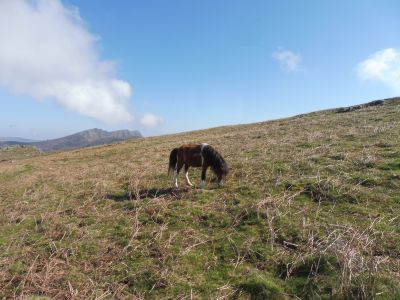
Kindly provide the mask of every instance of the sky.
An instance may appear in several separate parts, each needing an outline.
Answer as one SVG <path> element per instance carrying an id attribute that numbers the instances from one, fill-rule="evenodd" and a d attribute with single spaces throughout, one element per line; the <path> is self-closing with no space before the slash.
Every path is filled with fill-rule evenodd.
<path id="1" fill-rule="evenodd" d="M 295 1 L 233 0 L 145 0 L 0 0 L 0 136 L 20 137 L 34 139 L 51 139 L 92 128 L 111 130 L 126 129 L 139 130 L 146 136 L 159 135 L 226 125 L 249 123 L 282 118 L 323 109 L 347 106 L 400 95 L 400 2 L 385 0 L 320 1 L 314 0 Z"/>

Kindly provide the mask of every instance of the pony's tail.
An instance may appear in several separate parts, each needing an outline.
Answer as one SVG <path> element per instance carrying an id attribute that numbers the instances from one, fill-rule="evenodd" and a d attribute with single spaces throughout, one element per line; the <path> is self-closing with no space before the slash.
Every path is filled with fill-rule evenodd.
<path id="1" fill-rule="evenodd" d="M 177 164 L 177 160 L 178 148 L 174 148 L 171 152 L 170 154 L 169 161 L 168 171 L 168 175 L 170 175 L 171 171 L 174 170 Z"/>

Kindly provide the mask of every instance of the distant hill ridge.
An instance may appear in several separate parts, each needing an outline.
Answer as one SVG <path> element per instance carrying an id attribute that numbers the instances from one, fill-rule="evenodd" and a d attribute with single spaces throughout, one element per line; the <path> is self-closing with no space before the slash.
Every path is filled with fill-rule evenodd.
<path id="1" fill-rule="evenodd" d="M 16 145 L 25 146 L 33 146 L 45 152 L 61 150 L 66 149 L 87 147 L 92 146 L 112 143 L 129 139 L 135 138 L 139 138 L 143 137 L 141 133 L 136 130 L 132 131 L 128 130 L 121 130 L 109 132 L 101 129 L 94 128 L 94 129 L 87 130 L 80 132 L 67 136 L 61 138 L 43 141 L 35 142 L 6 141 L 0 142 L 0 146 Z"/>
<path id="2" fill-rule="evenodd" d="M 84 147 L 107 144 L 124 140 L 143 137 L 139 131 L 121 130 L 110 132 L 95 128 L 93 129 L 87 130 L 67 136 L 61 138 L 43 141 L 37 141 L 33 142 L 19 138 L 11 138 L 7 140 L 9 138 L 0 138 L 0 148 L 6 146 L 34 146 L 45 152 Z M 364 108 L 374 106 L 379 106 L 391 101 L 399 101 L 400 97 L 396 97 L 379 100 L 375 100 L 367 103 L 345 107 L 330 109 L 338 113 L 343 113 L 352 112 Z"/>
<path id="3" fill-rule="evenodd" d="M 39 142 L 39 140 L 28 139 L 16 137 L 0 137 L 0 142 L 11 142 L 9 141 L 16 142 L 28 143 L 35 142 Z"/>

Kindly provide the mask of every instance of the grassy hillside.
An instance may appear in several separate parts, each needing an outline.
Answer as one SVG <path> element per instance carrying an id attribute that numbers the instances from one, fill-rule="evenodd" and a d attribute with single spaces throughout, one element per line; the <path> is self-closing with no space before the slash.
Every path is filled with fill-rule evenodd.
<path id="1" fill-rule="evenodd" d="M 24 146 L 16 145 L 13 145 L 9 146 L 4 146 L 0 147 L 0 163 L 2 163 L 7 162 L 12 163 L 17 159 L 32 157 L 39 155 L 40 155 L 40 150 L 36 149 L 38 148 Z"/>
<path id="2" fill-rule="evenodd" d="M 0 161 L 0 298 L 37 296 L 61 299 L 157 298 L 170 299 L 332 299 L 399 299 L 400 293 L 400 99 L 393 99 L 380 106 L 366 107 L 341 113 L 331 110 L 274 121 L 246 125 L 223 127 L 200 131 L 124 142 L 119 144 L 31 157 L 19 156 L 11 163 L 9 157 Z M 208 182 L 204 190 L 185 187 L 183 173 L 180 177 L 181 188 L 172 190 L 166 173 L 168 156 L 171 149 L 187 142 L 206 142 L 217 148 L 225 157 L 231 169 L 224 188 L 216 188 L 215 182 Z M 190 177 L 194 183 L 199 183 L 200 171 L 191 169 Z"/>

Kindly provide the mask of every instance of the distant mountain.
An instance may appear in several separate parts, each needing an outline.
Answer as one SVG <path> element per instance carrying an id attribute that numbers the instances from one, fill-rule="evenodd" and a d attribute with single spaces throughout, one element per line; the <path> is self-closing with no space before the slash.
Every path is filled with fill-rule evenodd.
<path id="1" fill-rule="evenodd" d="M 0 146 L 14 145 L 29 146 L 33 146 L 45 152 L 61 150 L 65 149 L 78 148 L 98 145 L 107 144 L 119 141 L 136 138 L 141 138 L 142 136 L 140 132 L 136 130 L 135 131 L 123 130 L 114 131 L 110 132 L 103 130 L 95 128 L 95 129 L 86 130 L 75 134 L 56 139 L 35 142 L 11 141 L 0 141 Z"/>

